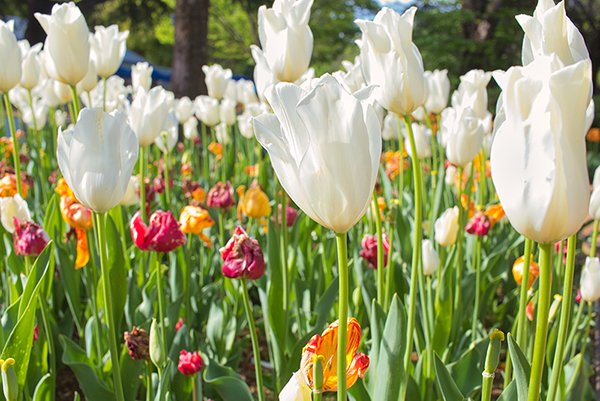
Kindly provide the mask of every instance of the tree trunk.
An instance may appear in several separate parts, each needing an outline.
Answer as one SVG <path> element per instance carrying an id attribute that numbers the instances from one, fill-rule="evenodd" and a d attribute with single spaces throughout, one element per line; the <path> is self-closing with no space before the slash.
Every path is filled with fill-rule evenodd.
<path id="1" fill-rule="evenodd" d="M 177 0 L 175 15 L 175 39 L 173 63 L 172 89 L 177 97 L 186 96 L 193 98 L 198 95 L 206 93 L 206 87 L 201 66 L 208 63 L 208 48 L 207 44 L 208 34 L 208 22 L 209 0 Z"/>

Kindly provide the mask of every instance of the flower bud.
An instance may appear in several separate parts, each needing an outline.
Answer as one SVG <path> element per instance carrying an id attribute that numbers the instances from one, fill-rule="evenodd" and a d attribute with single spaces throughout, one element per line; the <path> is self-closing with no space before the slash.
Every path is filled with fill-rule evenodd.
<path id="1" fill-rule="evenodd" d="M 15 362 L 14 358 L 9 358 L 3 361 L 0 359 L 2 381 L 4 397 L 5 397 L 7 401 L 17 401 L 18 397 L 19 388 L 16 374 L 12 366 Z"/>
<path id="2" fill-rule="evenodd" d="M 181 373 L 188 376 L 192 376 L 199 372 L 202 369 L 203 363 L 202 359 L 199 353 L 196 351 L 192 353 L 185 350 L 181 350 L 179 356 L 178 369 Z"/>
<path id="3" fill-rule="evenodd" d="M 153 319 L 151 325 L 149 339 L 149 350 L 150 358 L 153 363 L 157 368 L 162 369 L 162 368 L 166 362 L 167 356 L 166 350 L 163 350 L 161 344 L 161 339 L 160 328 L 156 320 L 157 319 Z"/>
<path id="4" fill-rule="evenodd" d="M 422 242 L 422 256 L 423 274 L 427 275 L 431 275 L 435 273 L 439 267 L 440 261 L 438 254 L 435 249 L 431 240 L 427 239 Z"/>
<path id="5" fill-rule="evenodd" d="M 458 207 L 448 208 L 436 221 L 434 226 L 436 242 L 443 246 L 450 246 L 455 244 L 459 228 L 459 223 L 458 218 L 459 214 Z"/>
<path id="6" fill-rule="evenodd" d="M 222 271 L 225 276 L 231 278 L 245 278 L 253 280 L 259 279 L 264 274 L 265 266 L 263 253 L 257 240 L 249 237 L 242 227 L 237 226 L 232 237 L 225 246 L 219 250 L 224 263 L 223 264 Z"/>
<path id="7" fill-rule="evenodd" d="M 582 270 L 580 285 L 581 297 L 584 301 L 593 302 L 600 299 L 600 260 L 596 257 L 592 258 L 588 257 Z"/>
<path id="8" fill-rule="evenodd" d="M 499 357 L 501 349 L 501 342 L 503 342 L 505 338 L 504 333 L 495 328 L 490 334 L 489 339 L 490 340 L 487 351 L 484 372 L 484 377 L 486 374 L 493 376 L 498 366 L 499 362 Z"/>
<path id="9" fill-rule="evenodd" d="M 313 367 L 313 394 L 318 394 L 322 393 L 323 389 L 324 371 L 323 373 L 324 367 L 324 357 L 321 355 L 317 355 Z"/>
<path id="10" fill-rule="evenodd" d="M 135 360 L 147 360 L 149 357 L 149 337 L 148 333 L 144 330 L 134 326 L 132 330 L 124 333 L 124 338 L 130 357 Z"/>
<path id="11" fill-rule="evenodd" d="M 562 301 L 562 296 L 558 294 L 554 294 L 554 299 L 549 309 L 549 315 L 548 320 L 551 325 L 554 322 L 555 318 L 560 306 L 560 304 Z"/>
<path id="12" fill-rule="evenodd" d="M 523 275 L 524 261 L 524 256 L 520 256 L 513 264 L 512 273 L 514 278 L 517 285 L 521 285 Z M 539 275 L 539 266 L 534 260 L 530 260 L 529 274 L 528 279 L 528 288 L 530 288 L 535 280 Z"/>

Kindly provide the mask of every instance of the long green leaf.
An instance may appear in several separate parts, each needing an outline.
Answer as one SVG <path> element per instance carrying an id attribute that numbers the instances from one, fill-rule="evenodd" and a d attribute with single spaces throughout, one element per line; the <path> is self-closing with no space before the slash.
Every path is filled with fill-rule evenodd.
<path id="1" fill-rule="evenodd" d="M 508 345 L 512 363 L 517 389 L 518 401 L 527 401 L 528 390 L 531 367 L 525 356 L 516 342 L 513 338 L 510 333 L 507 335 L 508 341 Z"/>
<path id="2" fill-rule="evenodd" d="M 440 388 L 443 397 L 445 401 L 464 401 L 465 399 L 464 395 L 461 392 L 444 364 L 436 354 L 434 357 L 434 362 L 436 374 L 437 382 Z"/>

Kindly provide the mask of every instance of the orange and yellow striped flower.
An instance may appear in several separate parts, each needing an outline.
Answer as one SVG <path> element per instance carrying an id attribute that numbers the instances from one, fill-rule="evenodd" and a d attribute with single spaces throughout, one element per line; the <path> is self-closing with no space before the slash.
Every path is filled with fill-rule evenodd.
<path id="1" fill-rule="evenodd" d="M 322 335 L 314 335 L 303 349 L 301 364 L 301 370 L 305 376 L 311 389 L 313 385 L 313 366 L 317 356 L 322 356 L 324 361 L 323 372 L 323 392 L 332 392 L 337 391 L 337 360 L 338 328 L 339 324 L 337 321 L 329 325 Z M 361 335 L 361 329 L 359 323 L 354 317 L 348 320 L 348 327 L 346 353 L 346 365 L 347 389 L 354 385 L 359 377 L 363 377 L 369 365 L 369 357 L 363 353 L 357 352 L 360 343 Z"/>
<path id="2" fill-rule="evenodd" d="M 197 235 L 209 248 L 213 245 L 210 239 L 206 234 L 202 233 L 204 229 L 212 227 L 215 223 L 208 211 L 197 206 L 188 205 L 182 209 L 179 220 L 180 228 L 183 233 Z"/>

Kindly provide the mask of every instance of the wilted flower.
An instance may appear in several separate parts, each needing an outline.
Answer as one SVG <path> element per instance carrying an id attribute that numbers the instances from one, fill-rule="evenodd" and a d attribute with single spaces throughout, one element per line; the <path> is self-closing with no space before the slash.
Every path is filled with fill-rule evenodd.
<path id="1" fill-rule="evenodd" d="M 465 227 L 465 231 L 470 234 L 473 234 L 479 236 L 483 236 L 487 235 L 491 227 L 491 223 L 489 219 L 485 213 L 481 212 L 476 212 L 474 216 L 468 221 Z"/>
<path id="2" fill-rule="evenodd" d="M 300 370 L 307 379 L 310 388 L 313 384 L 313 366 L 317 355 L 321 355 L 326 362 L 323 367 L 323 392 L 332 392 L 337 391 L 337 364 L 329 361 L 336 361 L 338 340 L 338 330 L 339 322 L 337 321 L 328 326 L 321 335 L 315 334 L 303 349 Z M 347 328 L 347 343 L 346 350 L 347 368 L 346 372 L 347 382 L 347 388 L 352 387 L 359 377 L 363 377 L 369 365 L 369 357 L 362 353 L 357 353 L 361 337 L 361 330 L 360 325 L 355 318 L 349 318 Z"/>
<path id="3" fill-rule="evenodd" d="M 149 360 L 149 334 L 144 330 L 134 326 L 130 332 L 124 332 L 124 338 L 125 344 L 128 350 L 130 357 L 135 360 Z"/>
<path id="4" fill-rule="evenodd" d="M 50 240 L 46 232 L 37 224 L 30 221 L 26 221 L 20 222 L 15 216 L 14 223 L 13 242 L 15 253 L 20 256 L 39 256 Z"/>
<path id="5" fill-rule="evenodd" d="M 212 187 L 209 191 L 207 197 L 207 206 L 210 207 L 223 209 L 227 209 L 235 204 L 233 196 L 233 188 L 228 180 L 227 183 L 219 182 Z"/>
<path id="6" fill-rule="evenodd" d="M 292 227 L 294 224 L 298 216 L 298 211 L 293 207 L 288 205 L 286 208 L 286 224 L 288 228 Z M 282 205 L 278 203 L 277 215 L 272 217 L 277 219 L 276 220 L 277 224 L 281 224 L 282 222 Z"/>
<path id="7" fill-rule="evenodd" d="M 265 267 L 265 263 L 262 250 L 257 240 L 249 237 L 242 227 L 237 226 L 231 239 L 219 251 L 223 260 L 222 271 L 225 277 L 234 278 L 244 278 L 254 280 L 261 278 L 264 273 Z"/>
<path id="8" fill-rule="evenodd" d="M 211 245 L 211 239 L 203 233 L 203 230 L 212 227 L 215 223 L 208 212 L 208 211 L 197 206 L 188 205 L 182 209 L 179 220 L 181 231 L 186 234 L 194 234 L 199 236 L 209 248 Z"/>
<path id="9" fill-rule="evenodd" d="M 130 229 L 133 241 L 136 246 L 144 251 L 169 252 L 186 243 L 186 236 L 180 229 L 177 221 L 170 211 L 165 212 L 159 210 L 152 214 L 147 225 L 143 222 L 139 211 L 135 214 L 130 224 Z"/>
<path id="10" fill-rule="evenodd" d="M 202 359 L 199 353 L 196 351 L 192 353 L 185 350 L 181 350 L 180 352 L 178 364 L 178 369 L 182 374 L 190 376 L 194 375 L 202 369 L 203 363 Z"/>
<path id="11" fill-rule="evenodd" d="M 377 248 L 378 244 L 376 235 L 367 234 L 363 237 L 361 245 L 362 245 L 362 249 L 360 250 L 359 255 L 368 262 L 369 267 L 377 268 Z M 390 250 L 390 246 L 388 238 L 384 232 L 383 237 L 384 259 L 384 268 L 387 264 L 388 255 Z"/>
<path id="12" fill-rule="evenodd" d="M 0 180 L 0 197 L 12 197 L 17 195 L 17 188 L 16 184 L 17 182 L 15 174 L 10 173 L 6 173 Z M 22 179 L 22 183 L 21 194 L 23 197 L 27 197 L 28 190 L 29 186 L 26 181 Z"/>

